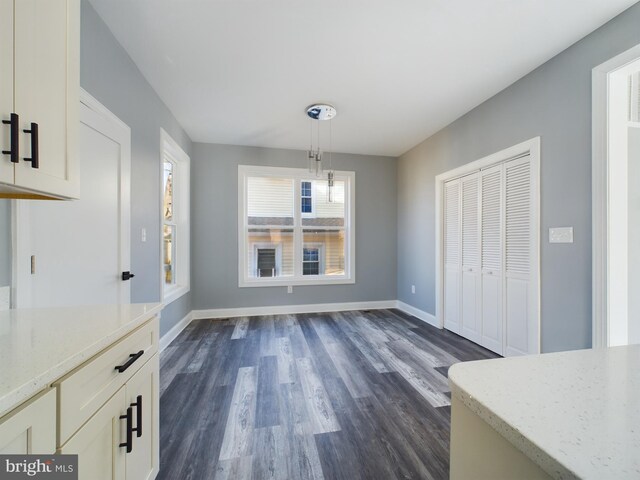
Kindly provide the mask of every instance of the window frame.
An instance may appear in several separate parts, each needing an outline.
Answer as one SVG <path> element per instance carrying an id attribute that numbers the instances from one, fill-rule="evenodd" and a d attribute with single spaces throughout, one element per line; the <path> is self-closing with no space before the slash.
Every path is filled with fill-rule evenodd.
<path id="1" fill-rule="evenodd" d="M 325 275 L 325 244 L 318 242 L 303 242 L 303 253 L 302 257 L 303 271 L 303 275 L 305 278 L 310 277 L 317 277 Z M 319 275 L 304 275 L 304 249 L 318 249 L 318 265 Z M 314 262 L 306 262 L 309 263 L 316 263 Z"/>
<path id="2" fill-rule="evenodd" d="M 164 130 L 160 128 L 160 215 L 160 285 L 163 303 L 168 304 L 176 300 L 190 291 L 190 158 L 175 141 Z M 175 229 L 174 246 L 175 255 L 174 262 L 175 270 L 173 274 L 175 281 L 172 285 L 165 284 L 164 269 L 164 225 L 173 225 Z M 164 161 L 169 161 L 173 164 L 172 183 L 173 193 L 172 220 L 165 223 L 164 214 Z"/>
<path id="3" fill-rule="evenodd" d="M 335 181 L 344 181 L 345 189 L 344 229 L 345 235 L 345 274 L 340 276 L 332 275 L 302 275 L 303 230 L 302 219 L 308 218 L 308 214 L 303 214 L 301 210 L 301 181 L 321 180 L 304 168 L 272 167 L 246 165 L 238 165 L 238 284 L 239 288 L 250 287 L 320 285 L 352 284 L 356 283 L 355 268 L 355 171 L 335 171 L 334 177 Z M 246 234 L 248 227 L 247 196 L 247 178 L 256 176 L 293 179 L 294 189 L 293 195 L 294 201 L 293 209 L 294 215 L 294 275 L 283 277 L 265 277 L 253 278 L 248 275 L 248 248 L 250 247 Z M 315 201 L 312 209 L 315 213 Z M 312 200 L 314 196 L 312 191 Z"/>
<path id="4" fill-rule="evenodd" d="M 303 218 L 315 218 L 316 214 L 316 195 L 314 195 L 313 186 L 313 180 L 300 180 L 300 201 L 302 204 L 302 198 L 311 198 L 311 212 L 302 212 L 302 205 L 300 205 L 300 213 Z M 302 185 L 301 187 L 302 182 L 307 182 L 311 184 L 310 191 L 310 196 L 303 196 L 302 193 Z"/>

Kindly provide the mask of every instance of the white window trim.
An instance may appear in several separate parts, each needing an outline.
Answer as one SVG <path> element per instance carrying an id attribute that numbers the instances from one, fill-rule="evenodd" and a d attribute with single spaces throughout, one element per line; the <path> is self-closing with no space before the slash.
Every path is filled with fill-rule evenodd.
<path id="1" fill-rule="evenodd" d="M 275 277 L 249 278 L 247 260 L 247 241 L 245 233 L 247 226 L 247 207 L 246 202 L 247 178 L 251 176 L 285 177 L 294 179 L 294 212 L 302 219 L 301 209 L 300 180 L 314 180 L 306 168 L 265 167 L 261 166 L 238 165 L 238 287 L 257 287 L 354 284 L 356 280 L 355 269 L 355 172 L 349 171 L 335 171 L 335 181 L 345 181 L 345 198 L 350 199 L 345 204 L 345 231 L 347 237 L 345 241 L 345 275 L 337 276 L 302 276 L 302 239 L 297 237 L 301 235 L 301 231 L 294 228 L 294 258 L 300 259 L 295 266 L 295 274 L 287 277 Z"/>
<path id="2" fill-rule="evenodd" d="M 174 192 L 173 207 L 176 220 L 176 245 L 175 249 L 176 255 L 175 267 L 176 284 L 169 286 L 164 283 L 163 257 L 163 225 L 164 190 L 160 187 L 160 272 L 159 276 L 163 302 L 168 304 L 178 299 L 190 291 L 190 158 L 175 141 L 168 134 L 165 130 L 160 129 L 160 179 L 162 179 L 165 155 L 169 157 L 177 167 L 174 172 Z"/>

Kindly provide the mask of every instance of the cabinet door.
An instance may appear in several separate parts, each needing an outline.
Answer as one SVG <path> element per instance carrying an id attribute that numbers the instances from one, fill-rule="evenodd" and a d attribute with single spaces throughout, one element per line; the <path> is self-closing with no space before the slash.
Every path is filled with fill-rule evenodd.
<path id="1" fill-rule="evenodd" d="M 15 169 L 15 182 L 17 186 L 68 197 L 77 197 L 78 177 L 76 156 L 79 115 L 79 41 L 80 11 L 79 0 L 20 0 L 15 3 L 15 65 L 14 105 L 16 113 L 20 114 L 20 162 Z M 32 168 L 32 163 L 21 159 L 32 157 L 32 134 L 22 132 L 31 129 L 32 122 L 38 123 L 39 169 Z"/>
<path id="2" fill-rule="evenodd" d="M 5 121 L 10 119 L 10 114 L 14 112 L 13 103 L 13 62 L 14 58 L 13 45 L 13 0 L 0 0 L 0 119 Z M 14 179 L 14 170 L 13 166 L 8 155 L 2 154 L 0 157 L 0 182 L 9 183 L 13 183 Z M 10 126 L 5 124 L 0 124 L 0 150 L 7 151 L 10 149 Z"/>
<path id="3" fill-rule="evenodd" d="M 133 407 L 133 423 L 136 430 L 133 437 L 133 447 L 131 452 L 126 455 L 126 475 L 128 479 L 144 480 L 156 478 L 159 468 L 159 364 L 158 355 L 156 354 L 125 384 L 127 404 Z"/>
<path id="4" fill-rule="evenodd" d="M 55 454 L 56 432 L 56 399 L 55 390 L 48 390 L 11 412 L 0 420 L 0 454 Z"/>
<path id="5" fill-rule="evenodd" d="M 78 454 L 80 480 L 125 480 L 125 448 L 118 445 L 126 440 L 126 419 L 120 419 L 121 415 L 125 414 L 127 405 L 125 401 L 125 387 L 122 387 L 111 399 L 98 410 L 95 414 L 63 447 L 59 449 L 59 453 L 66 454 Z"/>

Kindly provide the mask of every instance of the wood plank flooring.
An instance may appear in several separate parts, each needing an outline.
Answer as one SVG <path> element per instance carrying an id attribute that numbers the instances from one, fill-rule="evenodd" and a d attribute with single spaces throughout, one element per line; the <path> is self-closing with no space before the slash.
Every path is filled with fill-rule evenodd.
<path id="1" fill-rule="evenodd" d="M 378 310 L 319 314 L 285 315 L 194 321 L 162 352 L 160 382 L 160 479 L 288 479 L 447 479 L 449 468 L 450 394 L 446 377 L 448 367 L 457 362 L 497 357 L 496 355 L 448 331 L 439 330 L 397 310 Z"/>

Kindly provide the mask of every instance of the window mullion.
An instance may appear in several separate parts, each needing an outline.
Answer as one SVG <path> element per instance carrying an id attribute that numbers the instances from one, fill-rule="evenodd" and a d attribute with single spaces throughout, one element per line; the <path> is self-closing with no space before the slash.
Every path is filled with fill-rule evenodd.
<path id="1" fill-rule="evenodd" d="M 302 181 L 299 179 L 295 179 L 294 184 L 294 255 L 293 259 L 294 265 L 294 279 L 302 279 L 302 228 L 301 199 L 301 187 Z"/>

